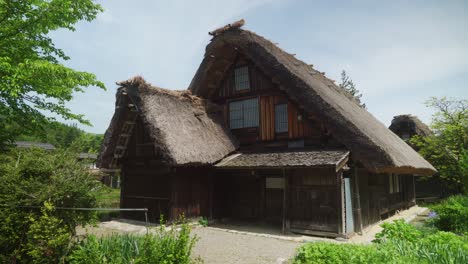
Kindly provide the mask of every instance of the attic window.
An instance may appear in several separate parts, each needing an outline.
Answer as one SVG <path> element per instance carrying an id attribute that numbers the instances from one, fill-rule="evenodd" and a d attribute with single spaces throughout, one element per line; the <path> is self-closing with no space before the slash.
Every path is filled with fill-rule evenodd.
<path id="1" fill-rule="evenodd" d="M 249 72 L 247 65 L 242 67 L 236 68 L 234 72 L 235 82 L 235 91 L 241 91 L 250 89 Z"/>
<path id="2" fill-rule="evenodd" d="M 231 129 L 236 129 L 254 127 L 258 127 L 259 123 L 258 98 L 254 98 L 245 100 L 236 101 L 229 103 L 229 124 Z"/>

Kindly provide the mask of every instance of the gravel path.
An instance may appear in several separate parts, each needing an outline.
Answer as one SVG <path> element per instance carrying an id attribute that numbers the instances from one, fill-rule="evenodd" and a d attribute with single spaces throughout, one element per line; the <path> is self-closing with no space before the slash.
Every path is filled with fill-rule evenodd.
<path id="1" fill-rule="evenodd" d="M 197 225 L 193 226 L 192 233 L 200 238 L 195 245 L 193 255 L 195 257 L 200 256 L 206 264 L 212 264 L 216 263 L 229 264 L 235 263 L 244 264 L 257 264 L 270 263 L 277 264 L 284 263 L 294 255 L 296 249 L 305 242 L 311 242 L 324 241 L 338 243 L 371 243 L 376 233 L 382 230 L 379 223 L 364 230 L 364 235 L 356 235 L 346 241 L 338 241 L 334 239 L 321 238 L 308 236 L 294 235 L 282 236 L 279 232 L 270 232 L 273 230 L 248 225 L 241 228 L 235 226 L 202 227 Z M 96 227 L 78 228 L 77 235 L 94 234 L 99 236 L 115 233 L 123 233 L 146 234 L 146 230 L 144 223 L 126 220 L 102 222 Z M 420 215 L 427 211 L 427 208 L 415 206 L 407 210 L 403 211 L 383 221 L 384 222 L 391 222 L 396 219 L 403 219 L 408 222 L 415 220 Z"/>
<path id="2" fill-rule="evenodd" d="M 194 256 L 202 256 L 205 264 L 212 264 L 216 263 L 231 264 L 237 263 L 242 264 L 282 263 L 294 255 L 296 248 L 302 244 L 298 242 L 289 241 L 272 238 L 241 234 L 199 227 L 191 231 L 198 236 L 199 240 L 195 246 L 194 251 Z"/>

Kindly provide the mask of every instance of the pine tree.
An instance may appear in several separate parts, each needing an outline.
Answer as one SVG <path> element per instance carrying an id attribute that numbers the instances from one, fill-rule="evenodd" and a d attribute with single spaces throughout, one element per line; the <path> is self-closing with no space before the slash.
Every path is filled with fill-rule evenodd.
<path id="1" fill-rule="evenodd" d="M 354 82 L 352 80 L 347 74 L 345 70 L 343 70 L 341 74 L 341 82 L 339 86 L 341 88 L 354 97 L 357 102 L 362 108 L 366 109 L 366 105 L 365 104 L 361 102 L 362 95 L 359 91 L 355 86 Z"/>

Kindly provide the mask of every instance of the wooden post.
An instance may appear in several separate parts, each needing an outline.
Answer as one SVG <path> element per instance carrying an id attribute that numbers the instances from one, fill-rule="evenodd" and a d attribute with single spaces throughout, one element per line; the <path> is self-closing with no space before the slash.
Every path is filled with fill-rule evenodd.
<path id="1" fill-rule="evenodd" d="M 337 233 L 340 234 L 344 234 L 345 232 L 344 223 L 345 225 L 344 214 L 344 204 L 345 200 L 343 196 L 344 192 L 344 186 L 343 182 L 342 171 L 341 171 L 337 173 L 336 174 L 336 181 L 337 189 L 336 187 L 337 195 L 337 200 L 336 209 L 338 213 L 338 218 L 337 225 L 338 223 L 337 230 L 338 228 Z"/>
<path id="2" fill-rule="evenodd" d="M 354 175 L 355 191 L 354 193 L 356 201 L 356 205 L 355 209 L 357 217 L 357 224 L 358 230 L 356 230 L 357 232 L 362 233 L 363 226 L 362 221 L 362 215 L 360 199 L 359 182 L 358 169 L 355 164 L 354 171 Z"/>
<path id="3" fill-rule="evenodd" d="M 283 207 L 282 226 L 282 233 L 285 234 L 289 233 L 290 228 L 290 224 L 288 214 L 288 206 L 289 186 L 289 182 L 288 184 L 289 179 L 288 175 L 285 173 L 285 169 L 282 169 L 283 179 L 284 179 L 283 198 Z"/>
<path id="4" fill-rule="evenodd" d="M 412 175 L 412 188 L 413 186 L 412 191 L 413 191 L 412 196 L 412 204 L 413 206 L 416 205 L 416 199 L 415 184 L 415 177 L 416 176 Z"/>
<path id="5" fill-rule="evenodd" d="M 210 173 L 208 177 L 209 183 L 209 219 L 212 220 L 213 218 L 213 204 L 214 198 L 213 200 L 214 192 L 214 177 L 213 173 L 215 173 L 215 171 L 214 170 L 210 170 Z"/>

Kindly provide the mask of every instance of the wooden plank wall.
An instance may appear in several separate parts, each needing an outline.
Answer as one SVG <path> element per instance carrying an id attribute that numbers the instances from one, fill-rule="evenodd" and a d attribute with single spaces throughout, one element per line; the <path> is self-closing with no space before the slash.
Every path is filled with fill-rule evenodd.
<path id="1" fill-rule="evenodd" d="M 121 192 L 121 208 L 148 208 L 149 210 L 148 216 L 151 222 L 158 222 L 161 214 L 167 216 L 169 212 L 170 192 L 170 174 L 168 169 L 146 166 L 124 166 L 122 171 L 121 184 L 122 187 Z M 126 218 L 141 220 L 145 219 L 144 214 L 140 212 L 125 212 L 121 215 Z"/>
<path id="2" fill-rule="evenodd" d="M 288 100 L 285 96 L 272 95 L 270 96 L 260 96 L 260 140 L 264 141 L 268 141 L 277 139 L 277 135 L 275 133 L 275 114 L 274 112 L 276 104 L 288 103 L 288 128 L 287 139 L 296 139 L 312 137 L 317 135 L 319 131 L 311 128 L 311 124 L 295 104 Z M 301 120 L 297 117 L 301 116 Z"/>
<path id="3" fill-rule="evenodd" d="M 210 188 L 211 170 L 206 168 L 177 168 L 172 179 L 172 188 L 171 205 L 170 218 L 175 219 L 183 214 L 186 218 L 203 216 L 208 218 L 210 214 Z"/>
<path id="4" fill-rule="evenodd" d="M 290 178 L 290 193 L 289 216 L 291 229 L 309 230 L 322 232 L 339 233 L 341 222 L 339 222 L 341 204 L 338 198 L 339 195 L 337 185 L 337 175 L 335 171 L 331 169 L 304 169 L 300 170 L 296 170 Z"/>
<path id="5" fill-rule="evenodd" d="M 413 180 L 411 175 L 400 175 L 400 182 L 401 184 L 399 193 L 389 193 L 389 174 L 377 174 L 368 172 L 366 169 L 360 168 L 358 171 L 361 211 L 363 224 L 363 228 L 378 222 L 384 218 L 393 214 L 397 210 L 403 210 L 413 205 L 414 196 L 413 187 Z"/>

